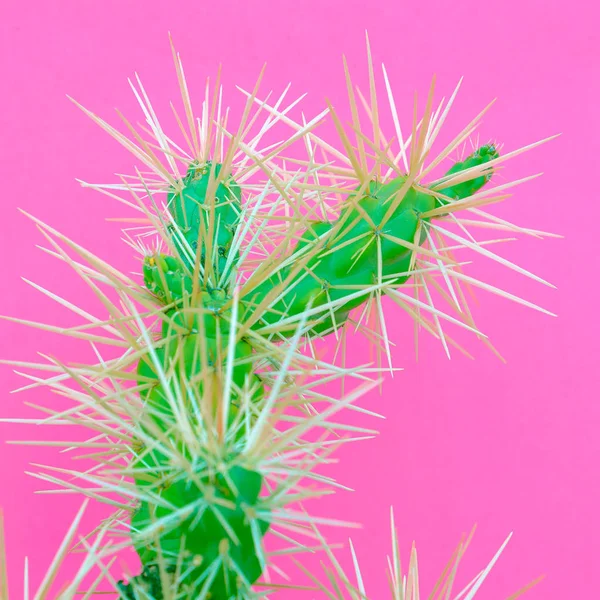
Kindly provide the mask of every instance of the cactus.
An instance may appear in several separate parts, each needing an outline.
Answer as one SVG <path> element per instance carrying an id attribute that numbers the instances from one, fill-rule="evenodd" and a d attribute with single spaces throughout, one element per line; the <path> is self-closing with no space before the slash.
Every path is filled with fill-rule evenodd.
<path id="1" fill-rule="evenodd" d="M 92 429 L 91 448 L 99 438 L 114 450 L 93 455 L 97 465 L 90 470 L 69 472 L 77 482 L 40 472 L 38 478 L 86 494 L 117 508 L 107 525 L 137 551 L 141 571 L 114 586 L 122 599 L 210 598 L 217 600 L 258 597 L 278 587 L 265 577 L 271 564 L 265 541 L 269 534 L 303 549 L 296 536 L 311 535 L 333 556 L 318 527 L 344 524 L 304 513 L 303 503 L 339 485 L 317 472 L 333 449 L 374 432 L 331 418 L 344 410 L 368 411 L 355 403 L 377 384 L 386 367 L 348 367 L 343 360 L 345 333 L 351 326 L 365 334 L 393 366 L 382 301 L 384 295 L 448 348 L 461 346 L 442 329 L 442 321 L 456 324 L 489 343 L 477 328 L 461 287 L 466 284 L 486 289 L 533 308 L 543 310 L 529 302 L 466 275 L 454 253 L 467 249 L 542 282 L 538 277 L 500 257 L 470 235 L 462 237 L 468 226 L 457 219 L 460 234 L 443 226 L 463 210 L 476 210 L 482 226 L 488 217 L 480 207 L 504 199 L 499 193 L 520 181 L 489 187 L 495 166 L 519 152 L 500 155 L 496 143 L 485 144 L 451 166 L 443 177 L 425 183 L 430 172 L 468 139 L 479 119 L 468 125 L 429 166 L 425 162 L 453 101 L 433 113 L 431 92 L 420 127 L 415 117 L 410 143 L 403 140 L 386 77 L 400 151 L 394 155 L 382 134 L 374 104 L 367 111 L 373 126 L 373 141 L 360 130 L 353 93 L 350 97 L 356 144 L 351 142 L 332 107 L 303 125 L 293 122 L 278 102 L 272 106 L 251 93 L 237 135 L 227 131 L 217 93 L 205 99 L 205 116 L 197 130 L 179 56 L 174 55 L 190 130 L 184 133 L 190 152 L 180 150 L 163 132 L 140 82 L 137 94 L 153 136 L 152 144 L 134 143 L 89 111 L 84 111 L 126 147 L 152 172 L 111 186 L 88 186 L 115 197 L 115 189 L 131 194 L 125 202 L 141 214 L 146 229 L 131 243 L 143 253 L 141 273 L 132 279 L 36 219 L 58 256 L 70 264 L 108 309 L 108 320 L 74 309 L 100 331 L 90 334 L 87 326 L 63 331 L 90 343 L 99 356 L 98 364 L 71 366 L 52 363 L 53 377 L 39 381 L 73 400 L 75 407 L 65 415 L 49 409 L 51 421 L 66 421 Z M 317 124 L 331 115 L 346 153 L 341 153 L 314 133 Z M 259 149 L 262 135 L 275 125 L 292 126 L 293 133 L 274 148 Z M 303 142 L 309 154 L 294 170 L 285 166 L 284 151 L 295 142 Z M 318 357 L 312 345 L 327 337 L 337 340 L 332 360 Z M 269 116 L 252 136 L 254 103 Z M 99 343 L 122 349 L 122 355 L 108 359 L 99 355 Z M 345 383 L 342 397 L 331 396 L 324 386 L 337 380 Z M 494 218 L 494 227 L 514 231 L 520 228 Z M 97 560 L 111 556 L 115 543 L 105 545 Z M 314 158 L 317 147 L 325 157 L 321 163 Z"/>
<path id="2" fill-rule="evenodd" d="M 368 287 L 377 280 L 379 254 L 384 276 L 396 276 L 397 285 L 409 279 L 413 252 L 404 245 L 387 240 L 370 242 L 386 231 L 410 245 L 415 239 L 422 215 L 436 208 L 436 195 L 409 187 L 386 220 L 385 213 L 405 184 L 405 175 L 383 184 L 373 180 L 363 194 L 350 194 L 336 222 L 316 222 L 304 233 L 292 254 L 310 256 L 304 267 L 310 276 L 301 277 L 290 267 L 266 279 L 238 302 L 239 321 L 232 323 L 227 290 L 198 280 L 194 295 L 194 266 L 184 250 L 191 248 L 198 263 L 217 280 L 220 273 L 235 272 L 237 256 L 229 256 L 241 209 L 238 185 L 230 178 L 226 183 L 218 178 L 223 165 L 209 163 L 190 166 L 180 189 L 169 192 L 169 210 L 172 220 L 173 247 L 186 244 L 177 257 L 159 254 L 144 258 L 144 285 L 166 309 L 162 329 L 162 341 L 155 354 L 160 366 L 157 370 L 147 356 L 138 365 L 138 384 L 152 420 L 164 425 L 174 421 L 160 375 L 176 364 L 198 400 L 208 395 L 201 372 L 207 367 L 213 368 L 218 380 L 224 380 L 229 343 L 235 344 L 231 374 L 232 394 L 228 427 L 234 424 L 242 390 L 253 387 L 252 401 L 263 399 L 263 384 L 255 368 L 252 340 L 235 334 L 235 326 L 253 315 L 253 306 L 260 305 L 271 290 L 286 282 L 285 291 L 260 320 L 254 320 L 253 328 L 303 314 L 311 308 L 323 307 L 309 333 L 316 335 L 343 326 L 351 310 L 368 300 L 368 293 L 356 296 L 347 285 Z M 268 528 L 268 521 L 246 516 L 256 509 L 264 479 L 258 471 L 234 465 L 222 473 L 203 460 L 197 467 L 197 480 L 165 483 L 159 495 L 169 505 L 162 508 L 144 500 L 132 518 L 132 530 L 142 530 L 174 511 L 182 511 L 195 501 L 199 505 L 159 541 L 166 569 L 174 574 L 182 547 L 189 552 L 191 566 L 180 566 L 187 574 L 182 584 L 193 596 L 205 587 L 213 599 L 237 596 L 238 580 L 252 585 L 264 570 L 257 548 Z M 161 598 L 157 548 L 142 543 L 137 548 L 145 569 L 136 582 L 148 584 L 153 597 Z M 474 180 L 470 179 L 451 190 L 453 199 L 463 199 L 478 191 L 490 178 L 487 174 Z M 464 162 L 464 167 L 481 166 L 498 156 L 493 146 L 481 147 Z M 214 515 L 205 510 L 205 495 L 231 502 L 231 506 L 216 507 Z M 220 554 L 228 554 L 231 564 L 212 570 Z M 149 485 L 150 472 L 144 469 L 144 477 L 136 482 L 141 488 Z M 143 465 L 159 467 L 164 461 L 154 455 Z M 211 409 L 215 419 L 219 400 L 216 394 Z M 135 598 L 129 587 L 123 587 L 125 598 Z M 329 305 L 333 301 L 340 307 L 331 312 Z M 460 173 L 461 164 L 447 174 Z M 212 187 L 214 196 L 207 196 Z M 418 242 L 426 241 L 422 234 Z"/>

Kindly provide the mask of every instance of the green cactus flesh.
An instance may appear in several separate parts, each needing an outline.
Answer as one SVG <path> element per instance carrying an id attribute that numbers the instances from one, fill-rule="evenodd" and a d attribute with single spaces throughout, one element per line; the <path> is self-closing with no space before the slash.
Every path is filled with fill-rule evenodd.
<path id="1" fill-rule="evenodd" d="M 235 338 L 234 365 L 231 374 L 231 396 L 230 421 L 235 419 L 240 395 L 245 388 L 255 402 L 263 398 L 263 383 L 256 371 L 251 339 L 231 337 L 231 301 L 226 291 L 210 287 L 193 279 L 197 254 L 202 265 L 207 261 L 206 239 L 212 244 L 212 268 L 220 275 L 238 259 L 229 255 L 241 212 L 241 191 L 235 180 L 219 181 L 220 164 L 209 163 L 190 167 L 180 189 L 169 194 L 168 210 L 175 226 L 167 225 L 179 257 L 160 254 L 145 258 L 143 271 L 145 286 L 165 308 L 160 344 L 156 344 L 153 357 L 146 356 L 139 361 L 137 374 L 140 393 L 153 425 L 165 431 L 174 420 L 160 373 L 176 368 L 195 398 L 207 400 L 201 373 L 204 368 L 223 372 L 229 340 Z M 240 465 L 221 472 L 201 460 L 195 473 L 172 482 L 162 480 L 159 471 L 168 458 L 148 450 L 140 458 L 145 476 L 135 480 L 140 489 L 151 487 L 160 498 L 158 505 L 142 500 L 132 518 L 132 532 L 144 571 L 121 589 L 123 598 L 136 598 L 132 582 L 156 599 L 163 598 L 156 568 L 161 559 L 169 572 L 176 573 L 183 589 L 195 596 L 207 591 L 213 600 L 239 597 L 239 589 L 247 589 L 262 575 L 261 544 L 268 527 L 268 515 L 256 516 L 264 483 L 260 473 Z M 337 300 L 335 311 L 325 310 L 316 318 L 310 333 L 325 334 L 346 322 L 350 311 L 366 301 L 370 293 L 355 293 L 377 283 L 379 277 L 391 278 L 397 285 L 409 279 L 413 252 L 409 245 L 424 243 L 423 215 L 445 201 L 414 186 L 405 186 L 406 177 L 400 176 L 385 183 L 371 181 L 363 194 L 352 193 L 335 221 L 311 223 L 294 249 L 301 261 L 302 251 L 312 249 L 302 271 L 292 278 L 292 265 L 263 280 L 239 301 L 238 323 L 243 324 L 274 287 L 283 286 L 281 296 L 251 324 L 255 331 Z M 490 179 L 491 172 L 437 191 L 452 200 L 460 200 L 477 192 Z M 494 145 L 483 146 L 448 171 L 448 176 L 488 162 L 498 156 Z M 155 539 L 138 540 L 135 533 L 167 520 L 170 525 Z M 391 215 L 385 215 L 400 189 L 404 194 Z M 294 333 L 295 323 L 277 331 L 284 336 Z M 187 558 L 184 564 L 176 564 L 182 550 Z M 217 398 L 211 406 L 217 411 Z M 208 195 L 215 200 L 206 204 Z M 408 243 L 403 245 L 389 237 Z"/>
<path id="2" fill-rule="evenodd" d="M 131 527 L 133 531 L 148 527 L 164 518 L 180 512 L 176 526 L 160 534 L 159 541 L 138 545 L 137 549 L 143 564 L 147 567 L 158 564 L 158 552 L 175 573 L 178 558 L 182 553 L 190 558 L 187 563 L 179 566 L 179 570 L 185 572 L 185 582 L 179 591 L 186 593 L 190 597 L 198 597 L 203 590 L 210 590 L 211 598 L 228 598 L 236 595 L 236 589 L 242 584 L 248 586 L 260 576 L 263 567 L 255 548 L 268 529 L 268 522 L 255 516 L 249 516 L 260 504 L 259 496 L 262 486 L 262 477 L 259 473 L 236 466 L 223 473 L 210 473 L 204 464 L 192 478 L 179 481 L 166 487 L 161 494 L 164 505 L 157 506 L 152 503 L 142 502 L 132 519 Z"/>

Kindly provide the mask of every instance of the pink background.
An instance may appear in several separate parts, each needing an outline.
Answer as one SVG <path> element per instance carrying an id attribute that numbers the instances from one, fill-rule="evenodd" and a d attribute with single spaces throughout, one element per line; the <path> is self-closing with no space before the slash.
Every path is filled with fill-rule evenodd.
<path id="1" fill-rule="evenodd" d="M 364 89 L 366 81 L 364 30 L 369 30 L 376 64 L 385 61 L 404 122 L 409 119 L 413 89 L 425 92 L 432 73 L 438 73 L 439 95 L 448 94 L 461 74 L 466 80 L 453 115 L 454 128 L 465 123 L 494 96 L 500 99 L 483 124 L 483 138 L 498 137 L 511 149 L 560 131 L 561 138 L 517 160 L 509 172 L 515 177 L 545 171 L 545 176 L 518 189 L 514 198 L 496 213 L 522 224 L 563 234 L 565 240 L 522 240 L 503 249 L 503 254 L 558 285 L 554 291 L 490 265 L 485 277 L 558 313 L 556 320 L 482 293 L 475 317 L 509 362 L 505 366 L 472 340 L 475 362 L 456 354 L 450 363 L 436 342 L 425 340 L 421 362 L 415 363 L 409 343 L 399 345 L 395 357 L 405 371 L 386 383 L 383 399 L 374 394 L 369 405 L 388 415 L 378 438 L 341 452 L 333 473 L 356 491 L 324 500 L 316 512 L 364 522 L 352 536 L 362 560 L 368 590 L 374 597 L 388 597 L 384 570 L 388 544 L 388 509 L 394 505 L 405 552 L 417 540 L 425 592 L 462 533 L 478 523 L 478 534 L 465 562 L 464 580 L 485 564 L 510 530 L 516 534 L 482 592 L 481 598 L 501 598 L 540 574 L 548 577 L 528 598 L 590 598 L 597 590 L 600 484 L 597 458 L 599 449 L 597 286 L 598 258 L 596 224 L 600 209 L 594 184 L 598 157 L 598 46 L 595 3 L 522 0 L 496 2 L 304 1 L 66 2 L 5 2 L 0 10 L 0 92 L 2 210 L 0 313 L 67 325 L 70 317 L 19 279 L 22 275 L 71 298 L 83 292 L 73 276 L 33 247 L 43 239 L 16 207 L 32 212 L 125 269 L 135 268 L 119 239 L 118 226 L 103 219 L 124 212 L 113 202 L 78 186 L 74 179 L 110 181 L 114 172 L 130 172 L 133 160 L 66 100 L 66 92 L 110 120 L 115 106 L 139 119 L 126 79 L 137 70 L 157 107 L 165 112 L 177 89 L 166 34 L 171 30 L 197 95 L 205 78 L 222 62 L 228 103 L 235 109 L 242 105 L 234 84 L 250 86 L 264 60 L 269 64 L 264 89 L 281 90 L 290 79 L 297 93 L 310 92 L 303 107 L 314 115 L 328 96 L 335 105 L 345 105 L 341 52 Z M 22 559 L 29 553 L 33 581 L 37 583 L 81 501 L 69 497 L 32 495 L 43 485 L 22 473 L 35 460 L 70 465 L 68 457 L 34 448 L 1 445 L 0 450 L 0 503 L 8 519 L 9 569 L 14 597 L 21 594 Z M 77 360 L 72 343 L 3 322 L 1 357 L 33 360 L 38 350 Z M 22 381 L 6 367 L 1 369 L 0 408 L 3 417 L 27 414 L 22 401 L 48 401 L 48 394 L 8 395 Z M 0 439 L 57 438 L 57 433 L 0 425 Z M 404 315 L 391 319 L 394 339 L 411 339 L 412 327 Z"/>

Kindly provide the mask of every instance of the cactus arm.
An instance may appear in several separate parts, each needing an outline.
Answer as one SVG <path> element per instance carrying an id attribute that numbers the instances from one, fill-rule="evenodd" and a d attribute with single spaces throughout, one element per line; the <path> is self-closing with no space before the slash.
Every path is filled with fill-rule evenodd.
<path id="1" fill-rule="evenodd" d="M 412 250 L 401 243 L 422 244 L 426 236 L 424 228 L 419 239 L 415 239 L 421 223 L 431 220 L 420 215 L 435 208 L 437 202 L 444 203 L 433 195 L 411 187 L 406 192 L 402 200 L 391 216 L 382 227 L 388 203 L 405 183 L 405 177 L 398 177 L 387 183 L 371 182 L 368 193 L 358 201 L 361 211 L 349 203 L 346 209 L 353 213 L 345 220 L 353 226 L 342 227 L 339 233 L 329 237 L 321 250 L 312 257 L 306 267 L 309 276 L 288 287 L 280 301 L 263 318 L 263 324 L 272 325 L 280 319 L 281 314 L 300 315 L 311 303 L 312 308 L 328 301 L 341 301 L 357 291 L 350 286 L 370 287 L 377 283 L 380 259 L 382 276 L 393 278 L 395 284 L 401 284 L 409 279 L 413 254 Z M 366 293 L 342 303 L 331 318 L 329 309 L 324 310 L 321 320 L 313 329 L 314 333 L 323 333 L 343 324 L 350 311 L 366 301 L 370 295 Z M 466 198 L 481 189 L 491 179 L 491 168 L 489 173 L 437 190 L 442 194 L 456 200 Z M 480 148 L 463 161 L 455 163 L 447 173 L 446 178 L 499 157 L 495 147 L 488 145 Z M 312 225 L 298 244 L 296 251 L 316 241 L 320 236 L 327 236 L 335 227 L 334 223 L 319 222 Z M 253 302 L 258 304 L 265 294 L 287 277 L 285 272 L 276 279 L 268 279 L 254 290 Z M 362 210 L 368 213 L 371 223 L 362 216 Z"/>

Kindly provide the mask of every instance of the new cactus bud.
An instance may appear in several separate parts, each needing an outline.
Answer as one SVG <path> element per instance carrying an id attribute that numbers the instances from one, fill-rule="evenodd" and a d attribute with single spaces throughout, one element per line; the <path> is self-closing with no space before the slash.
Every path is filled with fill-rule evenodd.
<path id="1" fill-rule="evenodd" d="M 490 170 L 481 175 L 452 186 L 445 187 L 441 186 L 439 191 L 445 195 L 455 200 L 463 199 L 476 193 L 491 179 L 493 169 L 491 167 Z M 499 157 L 496 146 L 492 144 L 488 144 L 481 147 L 463 161 L 456 162 L 447 172 L 446 176 L 453 175 L 458 173 L 487 163 Z"/>

